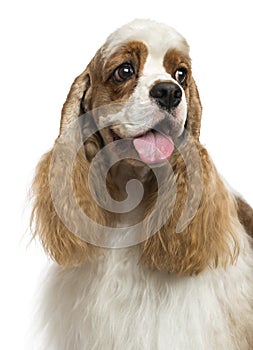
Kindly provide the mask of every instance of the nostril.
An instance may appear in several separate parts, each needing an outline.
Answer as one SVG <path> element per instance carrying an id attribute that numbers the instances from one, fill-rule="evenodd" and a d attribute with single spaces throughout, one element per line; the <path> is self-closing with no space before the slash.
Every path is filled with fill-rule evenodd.
<path id="1" fill-rule="evenodd" d="M 154 85 L 150 91 L 150 96 L 154 98 L 159 98 L 163 97 L 167 95 L 167 89 L 162 86 L 160 85 L 162 84 L 158 84 Z"/>
<path id="2" fill-rule="evenodd" d="M 182 91 L 180 87 L 176 84 L 172 82 L 160 82 L 152 87 L 150 91 L 150 95 L 156 102 L 159 106 L 167 110 L 177 107 L 181 100 L 182 96 Z"/>
<path id="3" fill-rule="evenodd" d="M 174 94 L 172 99 L 172 103 L 175 108 L 180 102 L 182 97 L 182 92 L 180 88 L 178 86 L 178 89 L 175 89 Z"/>
<path id="4" fill-rule="evenodd" d="M 181 99 L 182 95 L 182 92 L 180 88 L 179 88 L 175 90 L 174 94 L 174 98 L 176 98 L 177 100 L 177 98 Z"/>

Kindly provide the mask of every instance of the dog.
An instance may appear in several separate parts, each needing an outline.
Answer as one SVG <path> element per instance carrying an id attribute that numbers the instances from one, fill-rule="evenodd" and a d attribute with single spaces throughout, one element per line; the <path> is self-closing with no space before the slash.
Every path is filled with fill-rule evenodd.
<path id="1" fill-rule="evenodd" d="M 75 79 L 62 110 L 60 131 L 53 148 L 39 162 L 33 184 L 34 203 L 32 218 L 34 235 L 39 237 L 46 251 L 55 262 L 50 269 L 43 290 L 43 299 L 39 316 L 42 348 L 56 350 L 135 349 L 211 350 L 215 349 L 244 350 L 253 348 L 253 209 L 226 184 L 217 171 L 207 151 L 199 141 L 202 109 L 198 90 L 192 75 L 189 47 L 185 39 L 173 28 L 150 20 L 135 20 L 112 33 L 82 73 Z"/>

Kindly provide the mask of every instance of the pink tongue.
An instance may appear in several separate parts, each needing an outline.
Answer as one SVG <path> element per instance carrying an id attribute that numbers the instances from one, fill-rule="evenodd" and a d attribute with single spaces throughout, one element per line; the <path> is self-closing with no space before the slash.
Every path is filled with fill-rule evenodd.
<path id="1" fill-rule="evenodd" d="M 135 138 L 133 142 L 135 148 L 139 155 L 140 159 L 144 162 L 148 164 L 162 163 L 168 159 L 172 153 L 174 149 L 174 144 L 171 138 L 163 135 L 157 132 L 150 131 L 146 134 L 142 136 Z"/>

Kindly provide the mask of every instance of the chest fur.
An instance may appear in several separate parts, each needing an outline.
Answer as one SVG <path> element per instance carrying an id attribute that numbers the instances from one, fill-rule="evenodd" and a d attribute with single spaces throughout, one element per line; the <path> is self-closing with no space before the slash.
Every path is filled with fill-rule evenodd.
<path id="1" fill-rule="evenodd" d="M 232 349 L 245 350 L 253 348 L 253 292 L 252 265 L 243 258 L 239 257 L 238 263 L 227 270 L 209 270 L 197 276 L 182 277 L 159 272 L 152 272 L 139 266 L 136 251 L 132 248 L 128 250 L 109 250 L 95 262 L 89 263 L 82 267 L 68 270 L 53 269 L 50 274 L 45 299 L 47 303 L 43 305 L 45 318 L 48 325 L 47 331 L 48 349 L 56 350 L 111 349 L 157 349 L 161 350 L 170 349 L 176 350 L 189 349 Z"/>

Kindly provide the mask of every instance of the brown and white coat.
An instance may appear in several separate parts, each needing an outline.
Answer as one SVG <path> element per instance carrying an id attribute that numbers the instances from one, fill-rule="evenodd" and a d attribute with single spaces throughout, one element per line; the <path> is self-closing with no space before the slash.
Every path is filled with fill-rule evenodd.
<path id="1" fill-rule="evenodd" d="M 147 20 L 136 20 L 114 32 L 96 54 L 83 73 L 74 81 L 63 108 L 59 135 L 53 149 L 44 156 L 38 166 L 33 186 L 34 196 L 33 224 L 35 234 L 39 235 L 45 249 L 56 262 L 48 274 L 41 315 L 45 349 L 65 350 L 102 349 L 206 349 L 249 350 L 253 348 L 253 253 L 250 235 L 253 235 L 253 211 L 243 200 L 232 193 L 219 175 L 207 151 L 199 141 L 202 108 L 197 88 L 192 75 L 188 44 L 183 37 L 170 27 Z M 99 171 L 103 171 L 104 162 L 115 156 L 109 146 L 117 141 L 123 142 L 130 156 L 114 163 L 106 175 L 106 187 L 114 201 L 124 201 L 127 195 L 126 185 L 133 177 L 143 185 L 142 201 L 133 209 L 114 212 L 100 206 L 90 189 L 89 174 L 92 162 L 103 149 L 108 149 L 100 160 Z M 66 173 L 70 176 L 75 199 L 78 206 L 93 222 L 112 229 L 124 228 L 124 232 L 140 222 L 140 232 L 132 232 L 139 237 L 137 244 L 124 244 L 118 249 L 110 249 L 109 246 L 120 247 L 104 240 L 99 246 L 94 227 L 82 222 L 70 203 Z M 145 151 L 145 142 L 138 145 L 135 140 L 144 140 L 152 132 L 154 145 L 159 128 L 172 145 L 170 157 L 159 164 L 144 162 L 151 155 L 160 159 L 154 151 Z M 172 83 L 180 99 L 173 108 L 163 108 L 149 93 L 160 82 Z M 76 151 L 73 164 L 68 165 L 73 152 L 68 131 L 80 117 L 82 134 L 90 129 L 95 130 Z M 55 185 L 59 196 L 60 216 L 52 195 L 51 180 Z M 83 228 L 85 235 L 77 234 L 73 227 Z M 185 221 L 178 231 L 178 224 L 183 216 Z M 93 179 L 99 193 L 101 184 Z M 159 211 L 155 210 L 159 198 Z M 200 166 L 196 166 L 195 155 Z"/>

